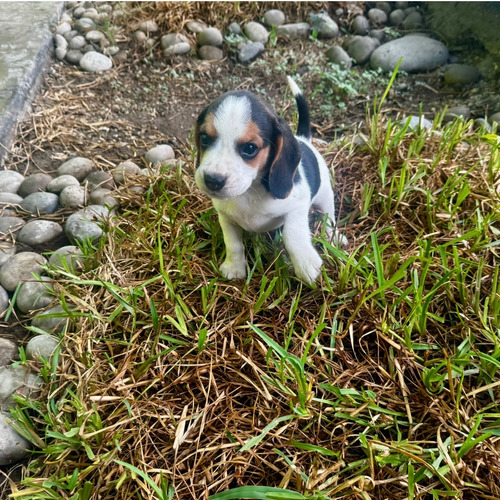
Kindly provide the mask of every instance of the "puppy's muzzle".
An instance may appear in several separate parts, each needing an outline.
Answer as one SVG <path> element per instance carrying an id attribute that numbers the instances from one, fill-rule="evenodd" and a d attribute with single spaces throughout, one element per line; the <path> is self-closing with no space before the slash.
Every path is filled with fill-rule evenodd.
<path id="1" fill-rule="evenodd" d="M 226 177 L 219 175 L 215 174 L 211 174 L 205 173 L 204 176 L 204 182 L 207 189 L 214 193 L 220 192 L 225 185 L 226 181 Z"/>

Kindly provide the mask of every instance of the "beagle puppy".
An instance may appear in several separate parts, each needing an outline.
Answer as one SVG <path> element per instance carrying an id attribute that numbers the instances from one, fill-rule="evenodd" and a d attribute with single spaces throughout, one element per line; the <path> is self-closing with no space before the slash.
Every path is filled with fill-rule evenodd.
<path id="1" fill-rule="evenodd" d="M 220 268 L 221 275 L 230 279 L 237 279 L 246 277 L 246 262 L 242 237 L 243 230 L 254 232 L 267 232 L 283 226 L 282 237 L 296 274 L 300 279 L 308 283 L 314 282 L 320 273 L 322 261 L 312 242 L 309 225 L 309 211 L 311 206 L 327 214 L 331 225 L 326 231 L 330 239 L 334 236 L 335 220 L 334 197 L 330 180 L 330 173 L 323 158 L 311 143 L 311 131 L 308 105 L 297 84 L 288 76 L 288 82 L 298 107 L 298 129 L 295 137 L 286 122 L 272 111 L 253 93 L 246 91 L 233 91 L 225 93 L 200 113 L 195 126 L 195 139 L 197 150 L 195 181 L 198 187 L 210 197 L 217 212 L 223 233 L 227 256 Z"/>

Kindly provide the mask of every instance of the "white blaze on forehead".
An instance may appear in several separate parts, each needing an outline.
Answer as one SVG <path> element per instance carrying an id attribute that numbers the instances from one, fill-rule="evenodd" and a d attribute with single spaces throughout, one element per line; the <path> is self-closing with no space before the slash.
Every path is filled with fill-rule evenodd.
<path id="1" fill-rule="evenodd" d="M 249 99 L 243 96 L 239 97 L 233 96 L 228 96 L 221 104 L 215 113 L 214 120 L 214 125 L 218 133 L 219 139 L 227 145 L 228 142 L 234 144 L 238 138 L 244 134 L 247 129 L 247 125 L 251 119 L 251 104 Z"/>

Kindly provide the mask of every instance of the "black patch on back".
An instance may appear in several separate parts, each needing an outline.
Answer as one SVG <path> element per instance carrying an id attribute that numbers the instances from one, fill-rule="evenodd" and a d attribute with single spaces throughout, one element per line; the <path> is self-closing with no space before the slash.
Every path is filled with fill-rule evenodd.
<path id="1" fill-rule="evenodd" d="M 313 198 L 317 193 L 319 189 L 321 181 L 318 161 L 315 155 L 308 145 L 298 140 L 301 152 L 302 165 L 306 180 L 310 187 L 311 193 L 311 198 Z M 297 183 L 299 177 L 297 174 L 295 181 Z"/>

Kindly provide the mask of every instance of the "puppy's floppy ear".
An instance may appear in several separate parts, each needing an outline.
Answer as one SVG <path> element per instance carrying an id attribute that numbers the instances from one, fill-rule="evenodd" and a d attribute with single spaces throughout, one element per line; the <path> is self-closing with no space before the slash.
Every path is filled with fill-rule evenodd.
<path id="1" fill-rule="evenodd" d="M 268 186 L 270 191 L 274 198 L 283 199 L 288 196 L 293 187 L 293 183 L 301 158 L 301 153 L 299 145 L 287 123 L 282 118 L 278 117 L 277 119 L 274 149 L 274 155 L 271 161 L 268 177 Z"/>
<path id="2" fill-rule="evenodd" d="M 208 108 L 208 107 L 202 111 L 198 117 L 195 125 L 194 136 L 195 144 L 197 153 L 196 154 L 195 166 L 196 170 L 199 167 L 201 159 L 201 152 L 199 134 L 199 130 L 205 118 Z"/>

